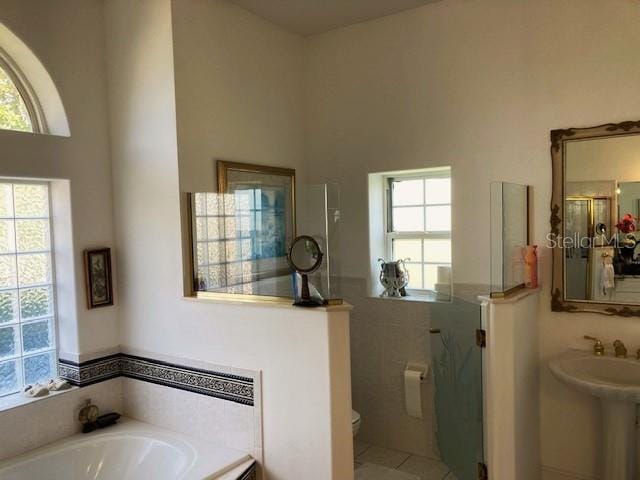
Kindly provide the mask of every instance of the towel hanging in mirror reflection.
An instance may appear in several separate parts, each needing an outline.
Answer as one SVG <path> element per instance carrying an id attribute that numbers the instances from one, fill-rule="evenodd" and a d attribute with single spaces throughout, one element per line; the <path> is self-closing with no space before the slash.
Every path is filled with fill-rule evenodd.
<path id="1" fill-rule="evenodd" d="M 615 273 L 613 265 L 611 256 L 608 254 L 603 254 L 603 265 L 601 277 L 601 283 L 602 291 L 605 296 L 607 295 L 607 289 L 615 289 Z"/>

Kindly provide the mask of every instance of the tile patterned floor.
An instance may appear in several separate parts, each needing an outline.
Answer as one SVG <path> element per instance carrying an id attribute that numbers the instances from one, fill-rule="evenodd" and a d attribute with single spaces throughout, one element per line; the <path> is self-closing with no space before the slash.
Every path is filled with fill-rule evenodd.
<path id="1" fill-rule="evenodd" d="M 403 452 L 370 445 L 365 443 L 356 441 L 354 445 L 355 463 L 356 468 L 355 473 L 356 480 L 456 480 L 454 476 L 445 465 L 440 461 Z"/>

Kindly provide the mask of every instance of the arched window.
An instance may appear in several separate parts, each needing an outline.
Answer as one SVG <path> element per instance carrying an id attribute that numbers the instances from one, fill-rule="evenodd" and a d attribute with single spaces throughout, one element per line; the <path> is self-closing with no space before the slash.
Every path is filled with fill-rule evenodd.
<path id="1" fill-rule="evenodd" d="M 8 28 L 0 22 L 0 130 L 10 130 L 70 137 L 69 123 L 62 100 L 55 84 L 50 74 L 40 60 L 27 45 Z"/>
<path id="2" fill-rule="evenodd" d="M 21 82 L 18 74 L 0 54 L 0 129 L 27 132 L 39 133 L 41 130 L 34 104 L 28 93 L 27 87 Z"/>

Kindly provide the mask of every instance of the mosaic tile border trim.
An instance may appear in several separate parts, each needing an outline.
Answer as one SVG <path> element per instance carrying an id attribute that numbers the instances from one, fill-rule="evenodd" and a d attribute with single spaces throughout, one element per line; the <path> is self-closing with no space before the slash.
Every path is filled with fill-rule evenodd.
<path id="1" fill-rule="evenodd" d="M 66 379 L 73 385 L 82 387 L 120 376 L 121 372 L 120 363 L 120 354 L 115 354 L 84 362 L 78 363 L 62 359 L 59 359 L 58 366 L 58 375 Z"/>
<path id="2" fill-rule="evenodd" d="M 126 377 L 136 379 L 219 398 L 250 406 L 254 406 L 254 386 L 252 378 L 183 366 L 161 361 L 121 353 L 121 374 Z"/>
<path id="3" fill-rule="evenodd" d="M 59 359 L 59 375 L 68 380 L 71 384 L 82 387 L 121 376 L 222 399 L 254 407 L 254 382 L 253 378 L 180 365 L 149 358 L 120 353 L 80 363 Z"/>

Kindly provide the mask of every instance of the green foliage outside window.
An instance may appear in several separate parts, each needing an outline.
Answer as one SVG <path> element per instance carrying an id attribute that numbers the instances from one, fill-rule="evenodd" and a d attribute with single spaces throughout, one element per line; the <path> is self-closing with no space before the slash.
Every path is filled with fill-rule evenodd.
<path id="1" fill-rule="evenodd" d="M 12 130 L 28 132 L 32 132 L 33 128 L 27 108 L 23 99 L 15 85 L 6 72 L 0 66 L 0 129 Z"/>

